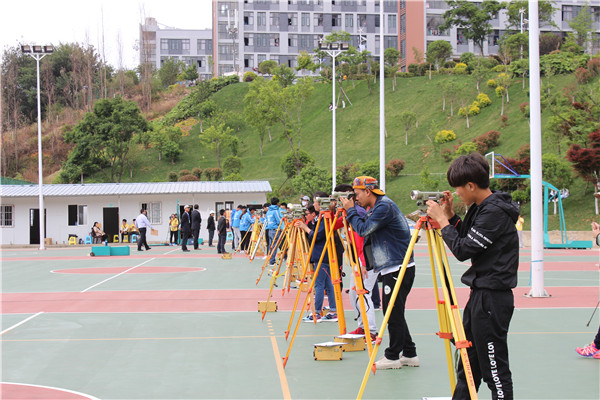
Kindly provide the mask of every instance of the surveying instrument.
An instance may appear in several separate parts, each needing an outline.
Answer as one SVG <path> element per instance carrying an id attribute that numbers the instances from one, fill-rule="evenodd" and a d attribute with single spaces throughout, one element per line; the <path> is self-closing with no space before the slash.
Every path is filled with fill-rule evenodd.
<path id="1" fill-rule="evenodd" d="M 467 348 L 471 347 L 471 343 L 467 340 L 459 310 L 456 294 L 451 275 L 447 256 L 442 238 L 439 224 L 426 215 L 427 208 L 426 201 L 431 200 L 440 202 L 445 195 L 441 192 L 422 192 L 413 190 L 410 195 L 412 200 L 417 202 L 419 216 L 395 285 L 382 323 L 376 338 L 374 350 L 371 354 L 357 398 L 362 398 L 371 370 L 374 374 L 376 370 L 374 362 L 393 308 L 412 253 L 416 242 L 421 230 L 426 230 L 427 240 L 438 318 L 440 329 L 437 335 L 444 340 L 450 384 L 453 393 L 456 386 L 456 377 L 454 372 L 451 342 L 453 342 L 460 355 L 471 399 L 477 399 L 477 392 L 470 363 L 467 352 Z M 440 287 L 442 295 L 440 299 Z"/>

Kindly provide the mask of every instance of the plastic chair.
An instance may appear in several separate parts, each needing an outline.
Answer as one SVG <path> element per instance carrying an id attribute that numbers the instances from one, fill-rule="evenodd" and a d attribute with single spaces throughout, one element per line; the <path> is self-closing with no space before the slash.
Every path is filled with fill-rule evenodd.
<path id="1" fill-rule="evenodd" d="M 71 245 L 77 245 L 77 237 L 73 236 L 69 237 L 69 239 L 68 244 Z"/>
<path id="2" fill-rule="evenodd" d="M 127 235 L 123 235 L 122 240 L 123 243 L 129 243 L 128 237 L 130 236 Z"/>
<path id="3" fill-rule="evenodd" d="M 233 233 L 231 232 L 227 232 L 226 239 L 226 241 L 232 240 L 233 242 Z"/>
<path id="4" fill-rule="evenodd" d="M 85 244 L 93 244 L 92 238 L 91 235 L 87 235 L 85 239 L 84 245 Z"/>
<path id="5" fill-rule="evenodd" d="M 116 233 L 113 237 L 113 243 L 118 243 L 120 242 L 119 237 L 118 233 L 117 235 Z"/>
<path id="6" fill-rule="evenodd" d="M 137 243 L 137 234 L 133 233 L 135 234 L 131 234 L 131 243 Z"/>

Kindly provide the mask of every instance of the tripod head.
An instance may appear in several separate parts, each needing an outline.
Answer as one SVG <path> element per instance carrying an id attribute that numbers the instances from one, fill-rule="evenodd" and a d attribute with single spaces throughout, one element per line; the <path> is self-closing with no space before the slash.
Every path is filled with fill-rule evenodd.
<path id="1" fill-rule="evenodd" d="M 288 204 L 288 208 L 289 210 L 287 215 L 294 219 L 299 219 L 303 217 L 306 210 L 307 209 L 300 204 Z"/>
<path id="2" fill-rule="evenodd" d="M 431 200 L 435 201 L 439 203 L 444 197 L 444 192 L 424 192 L 416 190 L 412 190 L 410 193 L 411 200 L 416 201 L 417 206 L 421 212 L 426 212 L 427 208 L 427 200 Z"/>

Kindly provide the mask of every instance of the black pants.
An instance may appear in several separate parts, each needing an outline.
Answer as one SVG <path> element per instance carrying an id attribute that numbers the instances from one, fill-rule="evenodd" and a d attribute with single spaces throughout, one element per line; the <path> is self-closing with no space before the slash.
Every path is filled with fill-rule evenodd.
<path id="1" fill-rule="evenodd" d="M 226 237 L 226 233 L 222 234 L 218 234 L 218 239 L 217 250 L 219 254 L 221 254 L 225 253 L 225 247 Z"/>
<path id="2" fill-rule="evenodd" d="M 250 239 L 252 232 L 250 231 L 240 231 L 240 233 L 242 237 L 241 247 L 241 251 L 247 251 L 248 247 L 249 247 Z"/>
<path id="3" fill-rule="evenodd" d="M 191 235 L 191 231 L 182 231 L 182 241 L 181 246 L 183 251 L 187 250 L 187 244 L 188 240 Z"/>
<path id="4" fill-rule="evenodd" d="M 214 235 L 215 230 L 213 229 L 209 229 L 208 232 L 209 232 L 208 237 L 208 242 L 209 246 L 212 246 Z"/>
<path id="5" fill-rule="evenodd" d="M 178 235 L 178 231 L 170 231 L 170 243 L 175 244 L 177 243 Z"/>
<path id="6" fill-rule="evenodd" d="M 270 245 L 269 229 L 265 229 L 264 232 L 264 236 L 266 240 L 266 246 L 267 252 L 269 251 L 270 247 L 271 243 Z"/>
<path id="7" fill-rule="evenodd" d="M 381 297 L 378 282 L 379 281 L 375 280 L 374 286 L 371 290 L 371 297 L 373 304 L 375 308 L 380 308 L 381 304 Z"/>
<path id="8" fill-rule="evenodd" d="M 193 247 L 196 251 L 198 248 L 198 247 L 200 227 L 192 229 L 193 243 Z"/>
<path id="9" fill-rule="evenodd" d="M 140 237 L 137 243 L 138 243 L 138 250 L 141 250 L 143 245 L 147 251 L 150 248 L 147 243 L 146 238 L 146 232 L 147 228 L 143 227 L 145 228 L 139 228 L 139 231 Z"/>
<path id="10" fill-rule="evenodd" d="M 412 357 L 416 356 L 416 348 L 415 344 L 412 340 L 405 317 L 405 306 L 407 297 L 412 287 L 415 276 L 415 267 L 408 267 L 406 271 L 401 283 L 400 289 L 395 301 L 390 318 L 388 322 L 389 342 L 389 347 L 385 349 L 385 357 L 390 360 L 399 360 L 401 351 L 405 357 Z M 383 296 L 383 312 L 385 313 L 389 304 L 390 299 L 400 271 L 398 271 L 382 276 Z"/>
<path id="11" fill-rule="evenodd" d="M 485 289 L 472 289 L 470 296 L 463 313 L 463 324 L 467 340 L 472 342 L 472 346 L 467 350 L 476 387 L 478 389 L 482 379 L 487 384 L 491 391 L 492 399 L 513 399 L 513 386 L 508 356 L 507 337 L 509 325 L 514 311 L 514 297 L 511 289 L 500 291 Z M 452 399 L 470 399 L 465 374 L 461 363 L 459 363 L 457 384 Z"/>

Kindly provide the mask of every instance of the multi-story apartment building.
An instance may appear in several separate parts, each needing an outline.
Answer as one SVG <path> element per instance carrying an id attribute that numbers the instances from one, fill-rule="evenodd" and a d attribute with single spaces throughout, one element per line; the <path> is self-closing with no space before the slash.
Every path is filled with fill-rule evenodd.
<path id="1" fill-rule="evenodd" d="M 159 28 L 155 18 L 148 18 L 140 28 L 141 60 L 148 59 L 158 68 L 166 57 L 176 57 L 188 64 L 196 64 L 202 78 L 230 73 L 237 71 L 241 76 L 245 71 L 254 70 L 263 60 L 275 60 L 280 64 L 295 68 L 297 55 L 302 51 L 313 52 L 318 46 L 318 41 L 330 33 L 343 30 L 350 33 L 352 46 L 369 51 L 374 57 L 379 58 L 381 34 L 380 7 L 384 7 L 383 34 L 384 48 L 393 47 L 400 51 L 400 69 L 405 70 L 407 65 L 416 61 L 414 48 L 423 55 L 429 43 L 438 40 L 445 40 L 452 44 L 456 58 L 465 52 L 480 53 L 473 42 L 465 40 L 461 30 L 454 27 L 444 31 L 438 28 L 444 23 L 443 14 L 449 8 L 445 0 L 212 0 L 212 30 L 182 30 L 171 28 Z M 581 11 L 583 4 L 578 0 L 554 0 L 553 24 L 540 24 L 541 32 L 553 32 L 564 36 L 570 31 L 569 22 Z M 484 43 L 484 55 L 497 55 L 499 40 L 508 29 L 506 12 L 502 11 L 492 21 L 493 31 Z M 600 45 L 600 7 L 591 2 L 590 6 L 593 22 L 591 44 L 588 50 L 597 55 Z"/>
<path id="2" fill-rule="evenodd" d="M 181 61 L 187 66 L 192 65 L 196 66 L 199 74 L 202 79 L 210 79 L 212 76 L 211 64 L 213 51 L 212 29 L 192 30 L 186 30 L 167 27 L 162 29 L 155 18 L 146 18 L 145 24 L 140 25 L 140 63 L 150 63 L 159 69 L 166 58 L 175 58 Z"/>
<path id="3" fill-rule="evenodd" d="M 236 71 L 242 72 L 256 68 L 263 60 L 274 60 L 281 64 L 292 68 L 296 66 L 296 58 L 301 51 L 313 52 L 318 46 L 318 41 L 332 32 L 343 31 L 350 33 L 352 46 L 369 51 L 378 59 L 380 50 L 380 40 L 384 40 L 384 48 L 392 47 L 400 50 L 402 59 L 406 59 L 407 45 L 407 11 L 413 5 L 411 1 L 384 0 L 213 0 L 213 37 L 216 44 L 212 54 L 216 62 L 216 73 L 221 74 Z M 384 31 L 381 35 L 380 7 L 383 7 Z M 420 25 L 416 20 L 415 29 L 422 30 L 423 14 Z"/>

